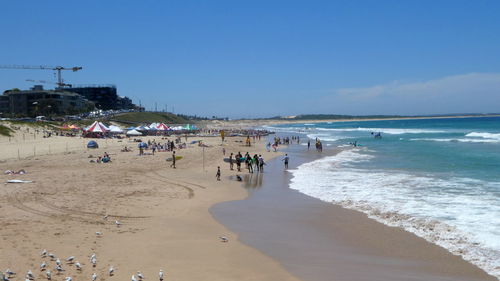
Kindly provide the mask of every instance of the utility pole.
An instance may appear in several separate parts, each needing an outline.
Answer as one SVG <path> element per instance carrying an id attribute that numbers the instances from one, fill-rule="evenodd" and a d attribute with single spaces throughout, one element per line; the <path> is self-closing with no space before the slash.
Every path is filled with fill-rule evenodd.
<path id="1" fill-rule="evenodd" d="M 158 112 L 157 107 L 157 102 L 155 102 L 155 112 Z"/>

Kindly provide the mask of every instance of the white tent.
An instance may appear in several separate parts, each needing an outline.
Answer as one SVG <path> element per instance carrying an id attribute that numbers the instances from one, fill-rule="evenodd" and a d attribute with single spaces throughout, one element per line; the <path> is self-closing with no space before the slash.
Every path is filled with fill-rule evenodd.
<path id="1" fill-rule="evenodd" d="M 142 136 L 142 133 L 134 129 L 129 131 L 125 134 L 127 135 L 132 136 Z"/>
<path id="2" fill-rule="evenodd" d="M 123 133 L 123 129 L 122 129 L 119 127 L 114 125 L 110 125 L 109 128 L 110 132 L 113 133 Z"/>
<path id="3" fill-rule="evenodd" d="M 109 130 L 103 123 L 96 121 L 94 123 L 85 129 L 85 131 L 90 132 L 94 132 L 101 133 L 108 132 Z"/>

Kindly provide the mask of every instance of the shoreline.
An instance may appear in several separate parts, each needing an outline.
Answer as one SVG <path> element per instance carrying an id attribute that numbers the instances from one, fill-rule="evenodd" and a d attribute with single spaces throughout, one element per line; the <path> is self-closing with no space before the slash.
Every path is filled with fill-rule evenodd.
<path id="1" fill-rule="evenodd" d="M 478 280 L 498 280 L 475 265 L 441 247 L 400 228 L 388 226 L 370 218 L 360 211 L 349 209 L 311 197 L 289 188 L 290 175 L 274 179 L 268 174 L 259 180 L 261 184 L 250 183 L 243 184 L 248 193 L 247 199 L 230 202 L 219 203 L 210 209 L 215 218 L 240 235 L 242 242 L 256 248 L 280 262 L 291 272 L 305 281 L 331 280 L 329 276 L 338 276 L 337 280 L 461 280 L 465 281 Z M 266 222 L 252 221 L 246 225 L 240 221 L 249 216 L 248 212 Z M 308 240 L 316 244 L 318 239 L 326 246 L 319 248 L 315 245 L 295 245 L 302 240 Z M 291 169 L 303 163 L 320 159 L 308 157 L 300 158 L 300 153 L 291 157 L 301 159 L 300 163 L 295 163 Z M 283 221 L 287 222 L 280 227 L 272 227 Z M 269 219 L 265 212 L 272 213 L 273 218 Z M 274 165 L 281 166 L 278 161 L 273 161 Z M 289 199 L 292 203 L 283 203 Z M 316 272 L 312 272 L 309 268 L 314 268 Z M 274 236 L 273 232 L 282 233 Z M 287 149 L 288 154 L 294 152 Z M 295 231 L 300 234 L 294 236 Z M 330 249 L 331 253 L 324 253 Z M 341 255 L 334 252 L 343 252 Z M 236 218 L 231 217 L 236 213 Z M 303 229 L 314 229 L 309 231 Z"/>

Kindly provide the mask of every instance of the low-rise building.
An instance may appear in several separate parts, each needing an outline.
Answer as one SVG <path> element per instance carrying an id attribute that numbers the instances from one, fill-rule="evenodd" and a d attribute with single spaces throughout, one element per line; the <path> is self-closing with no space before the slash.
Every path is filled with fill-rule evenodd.
<path id="1" fill-rule="evenodd" d="M 53 115 L 74 114 L 91 110 L 94 106 L 93 104 L 79 94 L 74 93 L 62 90 L 44 90 L 41 85 L 36 85 L 29 90 L 9 90 L 4 92 L 0 99 L 0 112 L 14 116 L 34 116 L 44 115 L 46 116 Z"/>

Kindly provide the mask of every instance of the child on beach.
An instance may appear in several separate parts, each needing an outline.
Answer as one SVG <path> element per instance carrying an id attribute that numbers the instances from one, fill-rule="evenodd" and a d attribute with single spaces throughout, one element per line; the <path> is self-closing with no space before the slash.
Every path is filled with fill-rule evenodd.
<path id="1" fill-rule="evenodd" d="M 216 176 L 217 181 L 220 181 L 221 171 L 220 170 L 220 166 L 218 166 Z"/>

